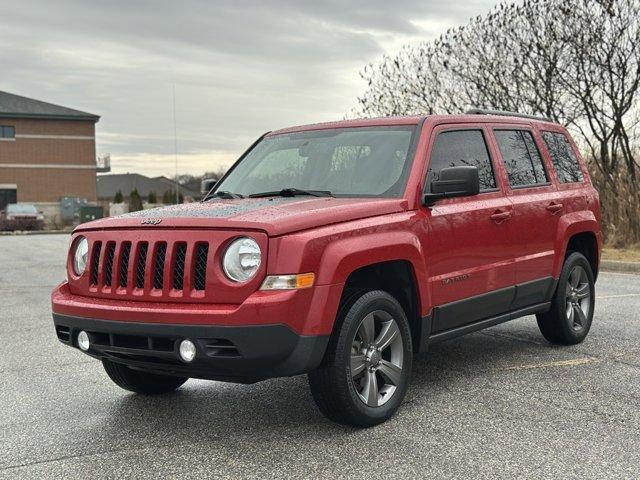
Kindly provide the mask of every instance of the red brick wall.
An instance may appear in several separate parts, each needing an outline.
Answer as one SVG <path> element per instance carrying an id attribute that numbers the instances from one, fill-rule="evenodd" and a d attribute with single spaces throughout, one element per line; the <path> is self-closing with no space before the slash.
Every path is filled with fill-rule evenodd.
<path id="1" fill-rule="evenodd" d="M 95 124 L 89 121 L 34 120 L 0 118 L 0 125 L 15 126 L 16 141 L 0 141 L 0 184 L 17 184 L 18 202 L 58 202 L 62 196 L 77 196 L 86 198 L 90 201 L 96 201 L 96 172 L 94 168 L 50 168 L 2 167 L 3 164 L 70 166 L 95 166 Z M 90 139 L 39 138 L 21 138 L 20 135 L 33 135 L 91 137 Z"/>

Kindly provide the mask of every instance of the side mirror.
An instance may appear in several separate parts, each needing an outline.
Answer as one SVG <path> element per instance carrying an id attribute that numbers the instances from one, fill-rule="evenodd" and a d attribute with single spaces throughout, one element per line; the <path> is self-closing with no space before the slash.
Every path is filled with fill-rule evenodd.
<path id="1" fill-rule="evenodd" d="M 478 167 L 473 166 L 458 166 L 454 167 L 443 168 L 440 172 L 438 180 L 431 181 L 431 192 L 424 194 L 423 201 L 425 205 L 433 205 L 437 200 L 446 198 L 477 195 L 480 190 Z"/>

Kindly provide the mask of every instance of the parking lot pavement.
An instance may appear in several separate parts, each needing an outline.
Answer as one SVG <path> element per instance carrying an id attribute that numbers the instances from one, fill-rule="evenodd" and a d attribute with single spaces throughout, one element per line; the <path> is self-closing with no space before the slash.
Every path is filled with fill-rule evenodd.
<path id="1" fill-rule="evenodd" d="M 271 380 L 248 386 L 191 380 L 177 392 L 163 397 L 146 398 L 129 394 L 111 384 L 99 363 L 56 341 L 50 316 L 49 291 L 63 278 L 68 236 L 46 236 L 0 237 L 0 376 L 0 478 L 165 478 L 169 477 L 268 478 L 417 478 L 640 478 L 640 276 L 602 273 L 597 284 L 596 315 L 590 335 L 583 344 L 572 347 L 552 347 L 541 337 L 532 316 L 438 345 L 415 363 L 411 388 L 400 412 L 386 424 L 363 431 L 336 425 L 324 419 L 314 406 L 304 377 Z"/>

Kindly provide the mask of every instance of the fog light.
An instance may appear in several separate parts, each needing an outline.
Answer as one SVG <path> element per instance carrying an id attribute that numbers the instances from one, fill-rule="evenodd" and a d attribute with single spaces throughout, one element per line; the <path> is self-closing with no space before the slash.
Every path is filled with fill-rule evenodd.
<path id="1" fill-rule="evenodd" d="M 88 334 L 84 331 L 80 331 L 77 337 L 77 339 L 78 347 L 83 351 L 88 351 L 90 346 L 90 340 Z"/>
<path id="2" fill-rule="evenodd" d="M 186 362 L 192 362 L 196 355 L 196 346 L 192 341 L 188 340 L 184 340 L 180 342 L 179 349 L 179 353 L 182 360 Z"/>

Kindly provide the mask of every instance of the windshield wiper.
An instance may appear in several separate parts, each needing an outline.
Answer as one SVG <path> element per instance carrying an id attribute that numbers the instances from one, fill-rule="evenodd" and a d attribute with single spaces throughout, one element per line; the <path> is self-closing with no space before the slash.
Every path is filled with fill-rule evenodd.
<path id="1" fill-rule="evenodd" d="M 333 195 L 330 191 L 318 190 L 308 190 L 293 188 L 285 188 L 278 191 L 273 191 L 257 193 L 249 195 L 249 197 L 254 198 L 274 196 L 291 197 L 296 196 L 300 196 L 305 195 L 319 197 L 333 197 Z"/>
<path id="2" fill-rule="evenodd" d="M 203 201 L 208 199 L 212 197 L 217 197 L 225 199 L 241 199 L 245 197 L 241 194 L 227 191 L 217 191 L 207 195 L 207 196 Z"/>

